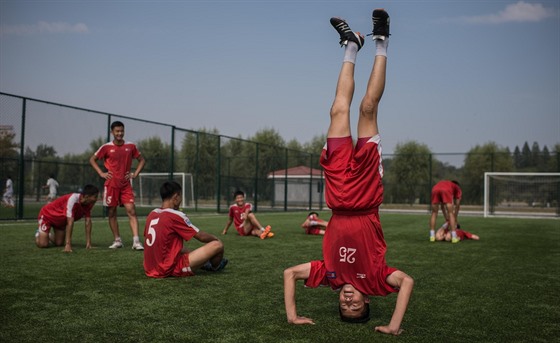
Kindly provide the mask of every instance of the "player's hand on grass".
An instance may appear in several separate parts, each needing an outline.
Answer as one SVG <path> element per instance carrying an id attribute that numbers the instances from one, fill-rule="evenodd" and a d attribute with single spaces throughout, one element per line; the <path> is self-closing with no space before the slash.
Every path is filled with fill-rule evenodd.
<path id="1" fill-rule="evenodd" d="M 310 318 L 297 316 L 295 319 L 289 320 L 288 321 L 289 323 L 298 325 L 309 324 L 313 325 L 315 324 L 313 320 L 311 319 Z"/>
<path id="2" fill-rule="evenodd" d="M 64 252 L 68 253 L 72 253 L 72 251 L 73 253 L 72 248 L 70 244 L 66 244 L 64 250 Z"/>
<path id="3" fill-rule="evenodd" d="M 396 329 L 392 329 L 388 326 L 377 326 L 374 331 L 397 336 L 401 334 L 403 331 L 403 329 L 399 328 L 395 330 Z"/>

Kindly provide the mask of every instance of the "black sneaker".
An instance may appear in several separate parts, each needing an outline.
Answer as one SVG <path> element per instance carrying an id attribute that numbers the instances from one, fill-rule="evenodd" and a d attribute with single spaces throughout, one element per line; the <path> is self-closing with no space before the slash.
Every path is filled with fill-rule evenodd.
<path id="1" fill-rule="evenodd" d="M 387 12 L 383 9 L 375 9 L 372 14 L 373 30 L 372 35 L 373 40 L 379 39 L 384 40 L 390 35 L 390 18 Z"/>
<path id="2" fill-rule="evenodd" d="M 210 262 L 211 261 L 207 261 L 201 268 L 203 270 L 210 272 L 218 272 L 224 269 L 225 267 L 228 263 L 229 262 L 228 259 L 224 258 L 223 258 L 218 266 L 214 268 Z"/>
<path id="3" fill-rule="evenodd" d="M 329 20 L 331 24 L 340 35 L 340 45 L 342 46 L 347 45 L 348 41 L 355 42 L 358 46 L 358 50 L 360 50 L 364 43 L 364 37 L 358 32 L 353 32 L 349 27 L 347 22 L 340 18 L 334 17 Z"/>

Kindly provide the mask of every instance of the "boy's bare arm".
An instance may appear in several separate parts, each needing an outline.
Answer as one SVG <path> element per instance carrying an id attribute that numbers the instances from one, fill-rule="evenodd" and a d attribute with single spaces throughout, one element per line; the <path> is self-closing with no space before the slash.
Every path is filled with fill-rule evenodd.
<path id="1" fill-rule="evenodd" d="M 387 282 L 394 287 L 399 288 L 397 299 L 394 311 L 389 325 L 375 327 L 375 331 L 395 335 L 399 335 L 402 333 L 401 324 L 405 313 L 413 290 L 414 280 L 409 276 L 403 272 L 399 271 L 396 271 L 387 278 Z"/>
<path id="2" fill-rule="evenodd" d="M 296 293 L 295 289 L 297 280 L 307 279 L 309 277 L 311 266 L 311 262 L 298 265 L 289 268 L 284 271 L 284 296 L 286 313 L 288 322 L 292 324 L 315 324 L 312 319 L 298 316 L 296 306 Z"/>

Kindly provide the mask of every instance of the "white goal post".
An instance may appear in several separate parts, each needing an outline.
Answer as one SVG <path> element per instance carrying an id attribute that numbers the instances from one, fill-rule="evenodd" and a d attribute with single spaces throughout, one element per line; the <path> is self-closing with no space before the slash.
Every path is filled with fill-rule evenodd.
<path id="1" fill-rule="evenodd" d="M 148 172 L 146 173 L 140 173 L 137 179 L 138 183 L 134 183 L 137 200 L 137 206 L 146 207 L 156 207 L 161 205 L 160 186 L 166 181 L 170 180 L 170 173 L 162 172 Z M 192 173 L 174 172 L 171 179 L 179 183 L 182 188 L 182 203 L 181 207 L 190 207 L 194 206 L 194 190 Z"/>
<path id="2" fill-rule="evenodd" d="M 486 172 L 484 175 L 484 217 L 500 216 L 507 217 L 543 217 L 556 218 L 560 217 L 560 173 L 502 172 Z"/>

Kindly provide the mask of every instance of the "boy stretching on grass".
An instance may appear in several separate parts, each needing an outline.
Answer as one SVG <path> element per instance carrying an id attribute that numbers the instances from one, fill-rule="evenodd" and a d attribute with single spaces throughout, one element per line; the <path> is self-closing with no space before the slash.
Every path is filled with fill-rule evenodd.
<path id="1" fill-rule="evenodd" d="M 242 191 L 236 191 L 234 194 L 235 203 L 230 206 L 228 220 L 222 232 L 223 235 L 226 235 L 228 230 L 232 223 L 233 223 L 240 236 L 253 236 L 260 237 L 260 239 L 272 238 L 274 234 L 271 230 L 271 226 L 263 227 L 253 212 L 253 205 L 245 201 L 245 193 Z"/>
<path id="2" fill-rule="evenodd" d="M 229 261 L 223 257 L 224 251 L 223 243 L 214 235 L 201 231 L 193 225 L 187 216 L 179 210 L 182 200 L 182 190 L 180 185 L 173 181 L 167 181 L 161 186 L 160 191 L 162 202 L 162 206 L 153 210 L 147 217 L 144 233 L 145 239 L 144 262 L 145 274 L 150 277 L 159 278 L 172 276 L 179 277 L 193 276 L 195 270 L 201 268 L 208 271 L 221 271 Z M 205 244 L 200 247 L 191 251 L 183 247 L 183 241 L 188 241 L 193 238 Z"/>
<path id="3" fill-rule="evenodd" d="M 381 150 L 377 122 L 378 103 L 384 91 L 389 30 L 389 18 L 385 10 L 377 9 L 373 11 L 373 39 L 376 44 L 376 55 L 365 95 L 361 103 L 358 124 L 358 143 L 353 147 L 349 119 L 350 106 L 354 90 L 354 71 L 356 56 L 364 42 L 363 36 L 352 31 L 344 20 L 331 17 L 331 23 L 340 35 L 340 44 L 345 47 L 345 55 L 338 81 L 335 99 L 330 112 L 331 121 L 327 136 L 327 143 L 322 153 L 321 163 L 325 171 L 327 204 L 333 213 L 323 240 L 323 261 L 313 261 L 288 268 L 284 272 L 285 305 L 288 323 L 297 324 L 315 324 L 312 319 L 297 315 L 295 297 L 296 280 L 304 280 L 307 287 L 329 286 L 339 292 L 339 311 L 342 321 L 363 323 L 369 320 L 369 295 L 383 296 L 398 291 L 396 306 L 389 325 L 375 327 L 376 331 L 397 336 L 402 332 L 401 325 L 413 288 L 413 279 L 401 271 L 387 266 L 385 260 L 386 246 L 378 215 L 378 207 L 382 203 L 383 189 L 381 181 L 383 170 L 381 163 Z"/>
<path id="4" fill-rule="evenodd" d="M 328 221 L 319 218 L 319 214 L 316 212 L 310 212 L 305 221 L 301 225 L 302 228 L 305 229 L 305 233 L 311 235 L 324 235 L 326 231 L 328 225 Z"/>

